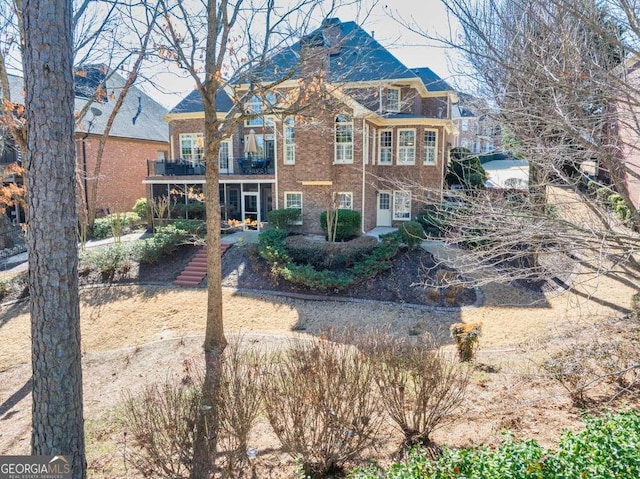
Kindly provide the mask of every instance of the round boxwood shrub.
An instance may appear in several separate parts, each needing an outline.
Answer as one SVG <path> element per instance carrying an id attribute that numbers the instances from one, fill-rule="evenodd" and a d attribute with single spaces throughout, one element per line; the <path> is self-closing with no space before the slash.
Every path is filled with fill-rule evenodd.
<path id="1" fill-rule="evenodd" d="M 336 234 L 335 241 L 346 241 L 358 236 L 361 223 L 361 215 L 359 211 L 344 209 L 339 209 L 334 212 L 337 216 Z M 327 212 L 323 211 L 320 216 L 320 223 L 326 238 L 327 236 Z"/>
<path id="2" fill-rule="evenodd" d="M 270 228 L 285 229 L 289 228 L 297 223 L 301 221 L 301 210 L 298 208 L 285 208 L 281 209 L 270 210 L 267 215 Z"/>

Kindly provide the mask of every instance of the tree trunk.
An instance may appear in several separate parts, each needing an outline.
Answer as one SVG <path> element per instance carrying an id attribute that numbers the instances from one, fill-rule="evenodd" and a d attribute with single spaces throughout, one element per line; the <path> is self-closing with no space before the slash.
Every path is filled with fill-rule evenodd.
<path id="1" fill-rule="evenodd" d="M 32 455 L 64 455 L 70 457 L 74 478 L 84 478 L 86 474 L 83 421 L 81 360 L 77 262 L 77 224 L 75 178 L 74 105 L 72 55 L 72 1 L 26 0 L 24 7 L 25 41 L 24 64 L 27 122 L 28 232 L 30 305 L 32 334 L 33 399 L 32 414 Z"/>
<path id="2" fill-rule="evenodd" d="M 218 168 L 219 134 L 214 101 L 205 107 L 205 135 L 206 189 L 205 194 L 207 241 L 207 313 L 204 345 L 205 365 L 205 375 L 202 394 L 202 407 L 196 428 L 191 479 L 208 479 L 213 471 L 217 445 L 217 436 L 219 428 L 218 404 L 221 368 L 226 341 L 224 336 L 222 303 L 220 239 L 220 208 L 218 184 Z M 215 91 L 211 94 L 215 97 Z"/>

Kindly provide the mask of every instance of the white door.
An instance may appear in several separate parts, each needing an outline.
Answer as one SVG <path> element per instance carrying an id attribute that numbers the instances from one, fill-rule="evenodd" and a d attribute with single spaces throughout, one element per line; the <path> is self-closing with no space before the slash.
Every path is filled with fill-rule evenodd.
<path id="1" fill-rule="evenodd" d="M 259 196 L 258 192 L 243 192 L 242 201 L 242 209 L 243 215 L 242 215 L 244 226 L 243 230 L 252 229 L 258 229 L 260 220 L 259 209 Z"/>
<path id="2" fill-rule="evenodd" d="M 392 226 L 392 217 L 391 200 L 392 196 L 390 191 L 381 191 L 378 193 L 377 210 L 377 217 L 376 226 L 383 226 L 388 227 Z"/>

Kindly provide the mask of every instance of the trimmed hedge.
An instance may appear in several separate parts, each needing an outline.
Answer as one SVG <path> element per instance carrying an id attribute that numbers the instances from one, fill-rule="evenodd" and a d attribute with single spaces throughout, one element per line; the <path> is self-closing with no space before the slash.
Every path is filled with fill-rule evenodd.
<path id="1" fill-rule="evenodd" d="M 334 211 L 337 215 L 336 236 L 334 241 L 346 241 L 358 236 L 361 223 L 361 215 L 359 211 L 346 209 L 339 209 Z M 327 211 L 323 211 L 320 216 L 320 222 L 321 226 L 326 238 L 327 236 Z"/>
<path id="2" fill-rule="evenodd" d="M 283 229 L 289 229 L 301 220 L 301 210 L 298 208 L 286 208 L 282 209 L 275 209 L 268 212 L 267 215 L 270 228 Z"/>
<path id="3" fill-rule="evenodd" d="M 360 261 L 376 247 L 377 243 L 376 238 L 369 236 L 360 236 L 350 241 L 337 243 L 333 242 L 324 242 L 312 241 L 301 235 L 295 235 L 286 238 L 285 243 L 286 248 L 290 257 L 293 262 L 301 264 L 307 264 L 319 269 L 339 270 L 353 266 L 354 263 Z"/>

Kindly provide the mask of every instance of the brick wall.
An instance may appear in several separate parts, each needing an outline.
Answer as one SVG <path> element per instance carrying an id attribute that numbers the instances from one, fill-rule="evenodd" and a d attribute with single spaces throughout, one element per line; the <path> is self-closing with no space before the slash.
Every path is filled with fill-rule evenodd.
<path id="1" fill-rule="evenodd" d="M 147 160 L 157 159 L 158 151 L 164 151 L 168 153 L 168 143 L 110 137 L 106 144 L 101 165 L 98 181 L 98 188 L 97 207 L 112 212 L 119 212 L 130 211 L 136 200 L 142 197 L 146 197 L 146 187 L 141 183 L 147 175 Z M 94 175 L 99 137 L 95 135 L 89 135 L 85 142 L 88 176 L 88 183 L 96 181 Z M 76 138 L 76 154 L 80 166 L 83 159 L 82 138 Z"/>
<path id="2" fill-rule="evenodd" d="M 280 208 L 285 207 L 284 198 L 285 192 L 303 192 L 303 222 L 305 232 L 317 234 L 321 233 L 320 216 L 321 212 L 326 210 L 328 198 L 335 192 L 353 193 L 353 208 L 358 210 L 362 209 L 362 120 L 356 118 L 353 123 L 354 129 L 353 141 L 354 153 L 354 164 L 334 164 L 335 155 L 334 136 L 334 124 L 336 112 L 316 110 L 313 120 L 299 121 L 296 125 L 296 165 L 284 165 L 282 148 L 280 147 L 277 160 L 278 176 L 278 204 Z M 343 107 L 339 112 L 349 115 L 353 112 Z M 331 184 L 313 185 L 309 182 L 330 182 Z"/>

